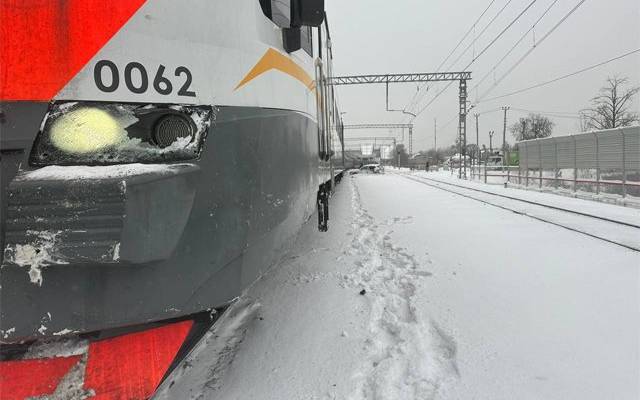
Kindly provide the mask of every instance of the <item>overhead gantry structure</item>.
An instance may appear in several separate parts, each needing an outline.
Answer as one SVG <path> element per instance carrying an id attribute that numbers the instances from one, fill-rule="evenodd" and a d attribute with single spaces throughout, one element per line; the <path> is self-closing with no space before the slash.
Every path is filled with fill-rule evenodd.
<path id="1" fill-rule="evenodd" d="M 380 157 L 383 158 L 381 149 L 384 144 L 392 148 L 392 155 L 393 153 L 396 160 L 396 166 L 400 167 L 400 159 L 397 155 L 397 138 L 388 136 L 368 136 L 366 137 L 356 137 L 344 138 L 345 147 L 345 151 L 354 149 L 353 145 L 349 145 L 348 142 L 357 142 L 356 146 L 362 148 L 363 144 L 370 145 L 373 153 L 377 150 L 380 152 Z"/>
<path id="2" fill-rule="evenodd" d="M 471 79 L 471 72 L 442 72 L 440 73 L 419 73 L 397 74 L 358 75 L 346 76 L 328 77 L 328 83 L 331 85 L 368 84 L 377 83 L 397 83 L 420 82 L 455 81 Z"/>
<path id="3" fill-rule="evenodd" d="M 408 129 L 409 145 L 409 153 L 412 154 L 412 142 L 413 128 L 413 124 L 352 124 L 350 125 L 343 125 L 343 129 L 401 129 L 402 135 L 402 141 L 404 141 L 404 129 Z"/>
<path id="4" fill-rule="evenodd" d="M 459 81 L 459 123 L 458 127 L 459 139 L 459 152 L 466 161 L 466 126 L 467 104 L 467 81 L 471 79 L 471 72 L 465 71 L 461 72 L 412 73 L 402 74 L 355 75 L 347 76 L 339 76 L 327 78 L 327 84 L 332 85 L 382 84 L 386 84 L 386 107 L 387 111 L 398 111 L 415 116 L 405 110 L 389 110 L 389 97 L 388 88 L 390 83 L 431 82 L 454 81 Z M 412 154 L 412 133 L 411 131 L 409 143 L 409 153 Z M 464 177 L 466 177 L 466 162 L 465 163 L 464 170 Z M 463 176 L 463 170 L 461 167 L 460 176 Z"/>

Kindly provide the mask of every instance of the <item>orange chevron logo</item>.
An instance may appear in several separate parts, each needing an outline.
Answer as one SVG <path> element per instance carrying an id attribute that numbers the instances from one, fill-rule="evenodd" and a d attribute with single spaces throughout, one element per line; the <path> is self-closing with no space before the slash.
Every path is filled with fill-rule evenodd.
<path id="1" fill-rule="evenodd" d="M 280 71 L 290 76 L 304 84 L 309 90 L 314 90 L 315 86 L 315 82 L 305 70 L 288 57 L 284 55 L 272 48 L 269 48 L 261 58 L 239 83 L 234 90 L 238 89 L 262 74 L 273 69 Z"/>

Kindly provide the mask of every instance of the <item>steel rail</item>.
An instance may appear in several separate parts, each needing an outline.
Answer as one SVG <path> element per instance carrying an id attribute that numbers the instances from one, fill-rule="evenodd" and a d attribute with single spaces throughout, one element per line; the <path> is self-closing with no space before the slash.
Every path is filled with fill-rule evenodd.
<path id="1" fill-rule="evenodd" d="M 546 204 L 514 197 L 474 188 L 470 188 L 462 185 L 458 185 L 429 178 L 421 177 L 416 177 L 414 178 L 422 179 L 438 183 L 478 192 L 508 199 L 513 200 L 557 210 L 602 220 L 613 223 L 624 225 L 631 227 L 640 229 L 640 225 L 638 225 L 626 222 L 599 216 L 591 214 Z"/>
<path id="2" fill-rule="evenodd" d="M 408 176 L 403 174 L 398 174 L 407 179 L 435 188 L 467 198 L 475 200 L 485 204 L 509 211 L 560 227 L 597 239 L 626 248 L 640 253 L 640 248 L 635 247 L 609 239 L 587 232 L 533 215 L 475 197 L 439 186 L 425 181 L 428 181 L 460 188 L 465 190 L 474 191 L 508 199 L 522 202 L 538 206 L 601 220 L 612 223 L 640 229 L 640 226 L 633 224 L 577 211 L 521 199 L 514 197 L 498 194 L 478 189 L 463 186 L 428 178 Z"/>

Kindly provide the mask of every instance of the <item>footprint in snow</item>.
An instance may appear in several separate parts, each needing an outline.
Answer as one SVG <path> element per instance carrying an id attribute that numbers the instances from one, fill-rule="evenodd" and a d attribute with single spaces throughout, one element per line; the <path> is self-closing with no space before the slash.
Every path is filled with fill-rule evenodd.
<path id="1" fill-rule="evenodd" d="M 354 263 L 355 269 L 351 278 L 344 284 L 351 285 L 366 282 L 369 313 L 369 324 L 368 335 L 364 339 L 367 356 L 354 376 L 356 388 L 349 399 L 363 399 L 378 398 L 381 392 L 389 398 L 418 399 L 432 398 L 437 395 L 444 382 L 451 377 L 459 376 L 455 361 L 456 345 L 452 338 L 435 324 L 420 321 L 414 302 L 417 278 L 432 276 L 431 272 L 423 271 L 414 256 L 391 242 L 390 232 L 379 232 L 379 226 L 388 226 L 392 223 L 410 223 L 413 217 L 395 217 L 387 223 L 380 224 L 363 208 L 356 183 L 351 180 L 352 194 L 352 206 L 354 217 L 352 224 L 354 238 L 352 243 L 353 255 L 360 258 Z"/>

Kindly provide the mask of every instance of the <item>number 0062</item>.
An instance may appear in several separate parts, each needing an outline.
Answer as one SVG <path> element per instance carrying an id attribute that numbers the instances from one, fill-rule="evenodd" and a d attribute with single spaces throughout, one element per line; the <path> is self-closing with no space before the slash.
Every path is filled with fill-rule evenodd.
<path id="1" fill-rule="evenodd" d="M 113 62 L 109 60 L 99 60 L 94 67 L 94 81 L 99 90 L 109 93 L 117 90 L 120 85 L 120 74 L 117 65 Z M 149 88 L 149 76 L 145 67 L 140 62 L 130 62 L 125 66 L 124 73 L 124 79 L 125 85 L 130 92 L 137 94 L 146 93 Z M 164 65 L 159 65 L 152 82 L 153 89 L 158 93 L 162 95 L 170 95 L 173 91 L 173 85 L 171 80 L 164 76 L 166 68 Z M 192 75 L 190 70 L 183 66 L 179 66 L 174 70 L 174 75 L 179 78 L 184 76 L 181 86 L 177 93 L 180 96 L 196 97 L 196 92 L 189 90 L 192 80 Z M 134 82 L 134 76 L 138 76 L 137 82 Z"/>

